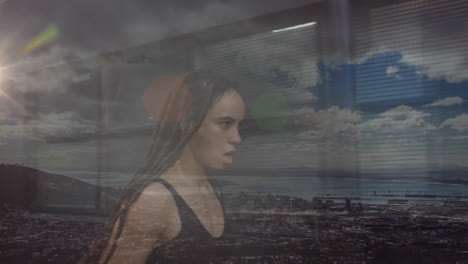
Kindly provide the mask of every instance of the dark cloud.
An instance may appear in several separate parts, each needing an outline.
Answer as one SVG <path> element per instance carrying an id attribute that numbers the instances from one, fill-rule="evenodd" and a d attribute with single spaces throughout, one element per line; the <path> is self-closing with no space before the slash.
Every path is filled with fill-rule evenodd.
<path id="1" fill-rule="evenodd" d="M 100 52 L 113 49 L 119 49 L 202 28 L 246 18 L 264 13 L 304 4 L 315 1 L 294 0 L 287 3 L 280 1 L 269 1 L 259 0 L 242 3 L 235 1 L 151 1 L 143 0 L 131 1 L 117 0 L 111 1 L 107 0 L 101 1 L 90 0 L 68 1 L 53 0 L 43 1 L 34 1 L 17 0 L 5 2 L 0 6 L 0 32 L 13 37 L 11 41 L 17 44 L 24 45 L 48 25 L 56 24 L 60 31 L 60 37 L 53 45 L 65 46 L 71 49 L 76 48 Z"/>

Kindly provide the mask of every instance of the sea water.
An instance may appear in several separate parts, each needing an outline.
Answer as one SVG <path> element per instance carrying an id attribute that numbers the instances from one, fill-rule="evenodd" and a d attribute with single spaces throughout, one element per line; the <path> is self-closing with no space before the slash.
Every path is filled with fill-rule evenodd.
<path id="1" fill-rule="evenodd" d="M 388 199 L 402 199 L 428 201 L 445 199 L 448 197 L 434 198 L 428 198 L 422 197 L 427 194 L 442 196 L 468 196 L 468 186 L 461 184 L 443 183 L 420 180 L 371 179 L 359 178 L 320 177 L 312 176 L 308 177 L 300 176 L 258 176 L 253 175 L 249 176 L 212 176 L 222 187 L 224 193 L 233 194 L 242 192 L 250 194 L 267 194 L 292 196 L 308 200 L 312 200 L 315 197 L 346 197 L 355 198 L 359 197 L 363 203 L 386 203 Z M 122 173 L 106 173 L 98 178 L 95 174 L 83 173 L 73 173 L 69 175 L 77 179 L 93 184 L 118 188 L 122 188 L 129 180 L 134 175 Z M 421 197 L 405 197 L 406 194 L 414 195 L 418 195 Z"/>
<path id="2" fill-rule="evenodd" d="M 428 201 L 445 199 L 448 197 L 434 198 L 424 198 L 423 196 L 427 194 L 441 196 L 468 196 L 468 186 L 460 184 L 441 183 L 425 181 L 421 181 L 382 179 L 350 179 L 310 177 L 297 177 L 293 176 L 285 177 L 252 176 L 251 177 L 243 176 L 219 176 L 215 178 L 223 182 L 232 182 L 232 184 L 223 184 L 223 191 L 226 193 L 236 193 L 238 192 L 286 195 L 311 200 L 315 197 L 322 197 L 361 198 L 363 203 L 386 203 L 388 199 L 402 199 Z M 405 197 L 406 194 L 414 195 L 418 195 L 421 197 Z"/>

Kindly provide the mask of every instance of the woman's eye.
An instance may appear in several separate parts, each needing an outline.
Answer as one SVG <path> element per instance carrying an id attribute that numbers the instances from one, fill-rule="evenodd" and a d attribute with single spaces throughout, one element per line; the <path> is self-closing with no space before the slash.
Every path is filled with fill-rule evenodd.
<path id="1" fill-rule="evenodd" d="M 229 126 L 230 124 L 230 122 L 228 121 L 224 121 L 226 122 L 222 122 L 221 125 L 225 127 Z"/>

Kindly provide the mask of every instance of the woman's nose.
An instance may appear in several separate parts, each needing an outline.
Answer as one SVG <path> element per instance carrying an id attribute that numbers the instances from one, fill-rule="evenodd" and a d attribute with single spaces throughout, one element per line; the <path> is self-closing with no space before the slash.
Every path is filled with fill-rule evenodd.
<path id="1" fill-rule="evenodd" d="M 240 144 L 241 142 L 241 137 L 239 132 L 238 129 L 233 129 L 233 132 L 231 136 L 230 141 L 231 143 Z"/>

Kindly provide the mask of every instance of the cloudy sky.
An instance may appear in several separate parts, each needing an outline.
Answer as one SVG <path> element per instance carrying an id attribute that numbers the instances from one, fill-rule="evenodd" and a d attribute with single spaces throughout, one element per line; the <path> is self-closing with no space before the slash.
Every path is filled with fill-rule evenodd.
<path id="1" fill-rule="evenodd" d="M 251 1 L 247 2 L 231 1 L 150 1 L 67 1 L 47 1 L 37 2 L 8 0 L 0 2 L 0 31 L 2 35 L 0 46 L 0 60 L 2 71 L 2 95 L 0 107 L 0 153 L 2 162 L 28 164 L 46 169 L 68 169 L 71 164 L 82 164 L 85 169 L 96 168 L 94 156 L 86 160 L 82 158 L 96 151 L 96 144 L 65 146 L 51 145 L 47 144 L 50 138 L 62 137 L 71 138 L 76 134 L 93 133 L 100 122 L 96 115 L 96 111 L 88 111 L 96 108 L 93 98 L 96 94 L 95 88 L 70 87 L 70 81 L 80 79 L 81 75 L 66 69 L 37 76 L 31 76 L 26 73 L 42 71 L 46 68 L 69 61 L 74 61 L 113 51 L 144 44 L 180 34 L 227 23 L 309 3 L 315 1 L 290 1 L 286 4 L 282 1 Z M 53 24 L 58 30 L 58 38 L 24 55 L 18 55 L 20 51 L 30 43 L 45 29 Z"/>
<path id="2" fill-rule="evenodd" d="M 257 134 L 246 136 L 235 159 L 235 166 L 242 168 L 273 168 L 306 167 L 319 170 L 361 171 L 379 173 L 404 169 L 423 175 L 425 171 L 466 168 L 465 161 L 468 156 L 468 59 L 465 44 L 468 38 L 466 14 L 468 6 L 464 1 L 454 1 L 449 5 L 439 1 L 409 1 L 405 3 L 369 8 L 363 16 L 353 16 L 338 30 L 325 33 L 319 29 L 334 29 L 320 22 L 310 27 L 277 33 L 265 32 L 204 47 L 195 54 L 196 66 L 214 68 L 224 73 L 235 75 L 241 83 L 252 88 L 248 98 L 253 106 L 260 95 L 267 93 L 281 94 L 288 102 L 287 120 L 283 128 L 273 132 L 258 130 Z M 115 137 L 102 142 L 91 136 L 104 126 L 122 129 L 151 125 L 139 100 L 141 93 L 154 74 L 154 67 L 146 65 L 114 67 L 110 73 L 100 77 L 106 87 L 112 87 L 112 95 L 103 102 L 96 99 L 96 78 L 90 73 L 80 73 L 68 68 L 55 68 L 44 70 L 44 66 L 58 64 L 150 42 L 172 36 L 305 4 L 307 1 L 289 1 L 287 6 L 281 1 L 253 1 L 241 3 L 232 1 L 151 3 L 147 1 L 118 2 L 96 1 L 29 3 L 11 0 L 0 3 L 0 29 L 2 36 L 0 60 L 10 67 L 2 70 L 2 88 L 0 96 L 0 159 L 2 163 L 21 163 L 47 171 L 62 172 L 69 175 L 91 175 L 101 169 L 101 174 L 129 173 L 135 170 L 148 148 L 148 136 Z M 56 25 L 60 35 L 53 41 L 24 55 L 17 55 L 36 35 L 49 25 Z M 95 110 L 103 103 L 109 109 L 105 125 Z M 348 44 L 347 48 L 352 47 L 352 54 L 345 57 L 342 44 L 336 46 L 334 41 Z M 324 47 L 322 39 L 327 34 L 332 36 L 326 41 L 337 49 Z M 343 17 L 329 17 L 327 22 L 342 21 Z M 142 88 L 125 90 L 129 85 Z"/>

